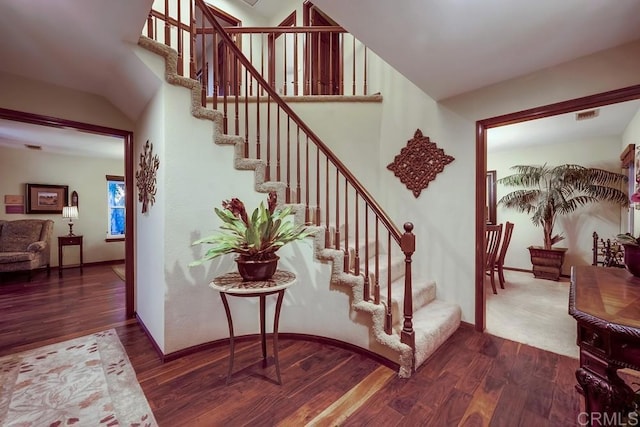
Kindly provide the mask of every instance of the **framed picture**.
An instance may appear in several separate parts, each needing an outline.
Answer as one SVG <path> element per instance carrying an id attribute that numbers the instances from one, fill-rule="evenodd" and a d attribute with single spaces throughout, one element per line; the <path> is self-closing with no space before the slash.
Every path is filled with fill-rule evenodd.
<path id="1" fill-rule="evenodd" d="M 61 214 L 63 207 L 67 205 L 68 199 L 68 186 L 62 185 L 32 184 L 27 183 L 26 186 L 26 214 L 41 213 Z"/>

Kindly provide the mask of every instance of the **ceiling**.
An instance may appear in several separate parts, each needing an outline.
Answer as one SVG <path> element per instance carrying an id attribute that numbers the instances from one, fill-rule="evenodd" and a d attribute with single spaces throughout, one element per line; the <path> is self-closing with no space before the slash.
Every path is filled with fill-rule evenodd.
<path id="1" fill-rule="evenodd" d="M 459 0 L 405 0 L 398 2 L 362 0 L 315 0 L 314 3 L 435 100 L 441 100 L 603 50 L 640 39 L 640 0 L 540 0 L 533 2 L 521 0 L 485 0 L 478 2 Z M 36 3 L 19 0 L 0 0 L 0 71 L 11 73 L 103 96 L 134 121 L 154 92 L 150 74 L 129 47 L 136 43 L 153 0 L 51 0 Z M 0 145 L 24 146 L 31 136 L 37 138 L 36 145 L 42 145 L 49 141 L 59 140 L 57 151 L 79 146 L 70 136 L 45 138 L 36 131 L 19 130 L 18 126 L 0 122 Z M 282 0 L 259 0 L 253 7 L 240 0 L 226 0 L 236 2 L 268 18 L 281 8 Z M 625 110 L 616 120 L 629 116 L 631 110 Z M 123 148 L 104 149 L 103 155 Z M 600 122 L 610 115 L 601 111 Z M 542 136 L 529 128 L 526 134 Z M 385 30 L 380 32 L 380 26 L 371 23 L 383 23 Z M 91 134 L 82 134 L 83 142 Z"/>
<path id="2" fill-rule="evenodd" d="M 404 0 L 400 1 L 342 0 L 313 0 L 315 4 L 387 62 L 435 100 L 441 100 L 556 65 L 574 59 L 640 39 L 640 0 L 486 0 L 480 1 L 458 0 Z M 255 7 L 260 7 L 279 0 L 260 0 Z"/>
<path id="3" fill-rule="evenodd" d="M 137 117 L 152 94 L 153 88 L 144 82 L 152 79 L 141 79 L 136 77 L 147 77 L 151 74 L 133 52 L 130 45 L 136 45 L 152 4 L 154 0 L 51 0 L 34 2 L 21 0 L 0 0 L 0 71 L 89 93 L 104 96 L 131 119 Z"/>

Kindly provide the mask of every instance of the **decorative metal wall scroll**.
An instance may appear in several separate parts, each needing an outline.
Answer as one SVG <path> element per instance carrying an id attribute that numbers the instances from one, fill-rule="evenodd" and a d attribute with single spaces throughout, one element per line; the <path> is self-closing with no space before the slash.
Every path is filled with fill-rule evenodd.
<path id="1" fill-rule="evenodd" d="M 430 141 L 429 137 L 424 137 L 420 129 L 417 129 L 413 138 L 409 140 L 406 147 L 402 148 L 400 154 L 396 155 L 393 162 L 386 167 L 393 172 L 409 190 L 411 190 L 417 199 L 423 189 L 427 188 L 429 182 L 435 179 L 437 174 L 443 171 L 444 167 L 453 161 L 454 157 L 445 154 L 443 149 L 438 148 L 436 144 Z"/>
<path id="2" fill-rule="evenodd" d="M 147 212 L 149 204 L 153 205 L 155 201 L 156 187 L 156 172 L 159 166 L 159 161 L 158 156 L 152 154 L 153 148 L 153 144 L 147 140 L 143 153 L 140 154 L 139 169 L 136 173 L 137 186 L 138 190 L 138 198 L 139 202 L 142 202 L 142 213 Z"/>

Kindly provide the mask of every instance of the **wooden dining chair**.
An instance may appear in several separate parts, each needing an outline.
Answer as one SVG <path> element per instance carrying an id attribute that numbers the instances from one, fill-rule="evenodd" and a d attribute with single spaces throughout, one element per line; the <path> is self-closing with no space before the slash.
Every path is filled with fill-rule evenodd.
<path id="1" fill-rule="evenodd" d="M 503 269 L 505 256 L 510 242 L 514 226 L 514 223 L 508 222 L 508 220 L 505 224 L 504 231 L 500 248 L 499 252 L 496 259 L 495 267 L 497 270 L 501 289 L 504 289 L 504 284 L 505 282 Z"/>
<path id="2" fill-rule="evenodd" d="M 495 267 L 499 249 L 503 226 L 503 223 L 498 225 L 486 225 L 485 248 L 485 268 L 486 274 L 490 276 L 491 283 L 494 295 L 497 291 L 495 283 Z"/>

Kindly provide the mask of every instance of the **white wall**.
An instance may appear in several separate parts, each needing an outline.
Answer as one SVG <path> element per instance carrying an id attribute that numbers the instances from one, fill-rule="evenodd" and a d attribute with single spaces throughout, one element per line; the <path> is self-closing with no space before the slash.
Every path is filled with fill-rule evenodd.
<path id="1" fill-rule="evenodd" d="M 467 183 L 472 177 L 475 158 L 470 147 L 473 140 L 473 127 L 470 123 L 437 103 L 422 92 L 413 84 L 377 57 L 372 55 L 370 65 L 372 70 L 371 75 L 380 76 L 373 90 L 380 91 L 384 99 L 380 132 L 380 159 L 376 172 L 378 180 L 371 193 L 399 227 L 406 222 L 413 222 L 417 247 L 413 259 L 414 277 L 436 281 L 438 298 L 460 304 L 463 311 L 463 321 L 473 322 L 473 287 L 474 186 Z M 456 159 L 444 168 L 428 185 L 417 198 L 387 167 L 414 136 L 417 128 L 447 154 Z"/>
<path id="2" fill-rule="evenodd" d="M 587 167 L 596 167 L 620 173 L 620 136 L 610 136 L 597 138 L 565 141 L 532 147 L 492 151 L 487 154 L 487 170 L 496 170 L 497 180 L 514 173 L 510 168 L 515 165 L 540 165 L 547 163 L 549 167 L 568 163 L 581 165 Z M 579 208 L 574 214 L 558 217 L 553 233 L 565 236 L 555 247 L 568 247 L 562 273 L 568 275 L 572 265 L 590 265 L 592 261 L 592 235 L 595 230 L 602 239 L 612 239 L 621 231 L 620 214 L 620 207 L 609 203 L 600 203 Z M 531 264 L 527 246 L 543 246 L 543 232 L 541 227 L 534 226 L 529 215 L 505 208 L 499 204 L 497 208 L 497 223 L 504 223 L 508 221 L 515 224 L 512 237 L 505 260 L 505 266 L 522 269 L 531 270 Z M 497 200 L 518 188 L 497 184 Z M 491 141 L 491 130 L 488 131 L 488 140 Z"/>
<path id="3" fill-rule="evenodd" d="M 372 187 L 378 180 L 378 172 L 376 166 L 379 162 L 379 151 L 380 131 L 379 124 L 382 118 L 383 104 L 371 102 L 354 103 L 346 102 L 289 102 L 291 107 L 310 128 L 333 152 L 342 161 L 352 174 L 368 188 Z"/>
<path id="4" fill-rule="evenodd" d="M 141 213 L 142 205 L 139 201 L 139 189 L 135 190 L 136 200 L 134 204 L 135 232 L 135 278 L 136 312 L 161 350 L 165 349 L 165 303 L 166 287 L 163 273 L 165 238 L 164 226 L 165 216 L 165 196 L 166 192 L 165 179 L 166 175 L 165 136 L 163 126 L 165 119 L 165 93 L 163 84 L 159 84 L 159 88 L 138 119 L 135 134 L 134 164 L 135 170 L 139 171 L 138 161 L 147 141 L 153 144 L 153 154 L 157 155 L 160 163 L 156 175 L 156 188 L 155 203 L 149 206 L 146 214 Z M 135 53 L 154 73 L 159 82 L 164 81 L 164 63 L 162 59 L 141 48 L 135 48 Z"/>
<path id="5" fill-rule="evenodd" d="M 124 175 L 124 160 L 119 160 L 66 155 L 15 148 L 0 147 L 0 197 L 7 195 L 23 195 L 26 204 L 25 183 L 64 185 L 69 186 L 69 199 L 74 189 L 79 194 L 79 218 L 74 221 L 73 232 L 77 235 L 83 235 L 83 262 L 89 263 L 124 259 L 124 242 L 105 242 L 108 224 L 106 180 L 105 175 Z M 4 206 L 0 212 L 0 219 L 6 220 L 29 219 L 51 219 L 55 222 L 51 242 L 51 266 L 59 266 L 57 236 L 67 235 L 69 231 L 68 220 L 62 218 L 61 214 L 6 214 Z M 79 263 L 79 251 L 77 247 L 65 247 L 64 252 L 64 265 Z"/>

